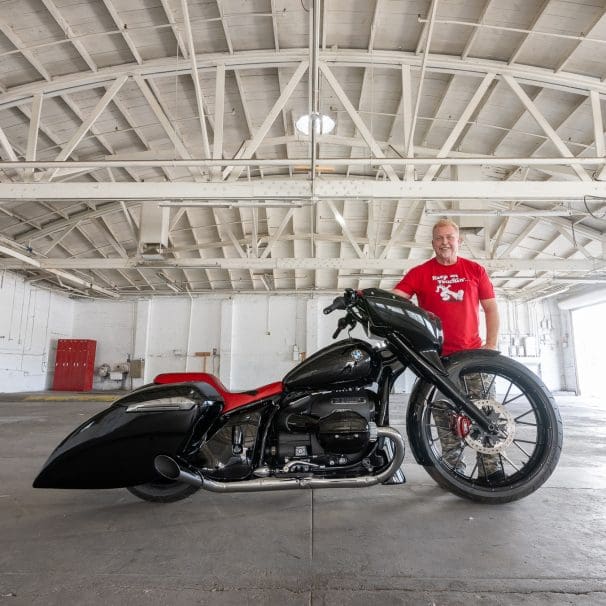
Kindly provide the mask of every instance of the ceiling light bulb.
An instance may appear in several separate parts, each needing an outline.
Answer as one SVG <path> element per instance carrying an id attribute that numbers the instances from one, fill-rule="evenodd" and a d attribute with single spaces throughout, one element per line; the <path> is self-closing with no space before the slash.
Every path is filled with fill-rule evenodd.
<path id="1" fill-rule="evenodd" d="M 315 133 L 318 134 L 328 134 L 334 130 L 335 122 L 333 119 L 326 115 L 315 113 L 317 114 L 306 114 L 297 119 L 295 126 L 298 131 L 305 135 L 309 135 L 311 130 L 311 123 L 314 123 Z"/>

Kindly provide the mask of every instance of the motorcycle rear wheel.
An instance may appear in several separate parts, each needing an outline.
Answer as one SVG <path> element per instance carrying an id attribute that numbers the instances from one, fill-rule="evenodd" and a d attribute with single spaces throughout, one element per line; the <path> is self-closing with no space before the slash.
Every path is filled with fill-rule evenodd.
<path id="1" fill-rule="evenodd" d="M 197 492 L 199 488 L 186 483 L 159 479 L 158 481 L 134 486 L 127 487 L 127 490 L 132 494 L 145 501 L 157 503 L 170 503 L 179 501 L 187 498 Z"/>
<path id="2" fill-rule="evenodd" d="M 421 391 L 422 399 L 417 401 L 420 439 L 418 445 L 422 451 L 421 455 L 433 464 L 425 466 L 426 471 L 439 485 L 457 495 L 477 502 L 490 503 L 506 503 L 520 499 L 534 492 L 550 477 L 558 462 L 563 444 L 563 426 L 555 401 L 541 380 L 522 364 L 501 355 L 486 356 L 481 350 L 475 353 L 467 352 L 447 367 L 450 378 L 475 400 L 481 400 L 484 411 L 492 414 L 503 429 L 501 438 L 487 439 L 473 426 L 467 437 L 459 441 L 460 451 L 455 460 L 447 451 L 438 434 L 438 422 L 433 412 L 444 408 L 444 397 L 430 384 Z M 485 471 L 491 465 L 497 468 L 495 474 Z M 470 393 L 469 384 L 475 379 L 474 393 Z M 478 393 L 478 374 L 481 378 Z"/>

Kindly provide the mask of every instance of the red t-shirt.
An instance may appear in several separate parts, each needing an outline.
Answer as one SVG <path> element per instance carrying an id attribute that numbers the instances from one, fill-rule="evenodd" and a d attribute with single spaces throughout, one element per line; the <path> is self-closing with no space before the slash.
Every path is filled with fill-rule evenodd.
<path id="1" fill-rule="evenodd" d="M 482 341 L 479 335 L 479 300 L 495 298 L 493 286 L 484 268 L 478 263 L 459 257 L 454 265 L 442 265 L 433 258 L 409 271 L 394 288 L 411 296 L 416 295 L 420 307 L 435 314 L 441 319 L 444 332 L 444 344 L 442 355 L 448 355 L 457 351 L 482 347 Z"/>

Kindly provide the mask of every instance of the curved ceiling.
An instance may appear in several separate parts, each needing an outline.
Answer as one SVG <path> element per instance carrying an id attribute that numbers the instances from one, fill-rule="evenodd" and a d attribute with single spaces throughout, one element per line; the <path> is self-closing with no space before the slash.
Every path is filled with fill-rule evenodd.
<path id="1" fill-rule="evenodd" d="M 78 295 L 118 298 L 183 293 L 334 291 L 349 287 L 392 287 L 406 269 L 431 255 L 430 228 L 440 215 L 459 221 L 464 233 L 463 255 L 482 261 L 489 271 L 501 296 L 528 301 L 606 281 L 606 182 L 604 124 L 606 78 L 606 3 L 601 0 L 548 0 L 505 3 L 494 0 L 209 0 L 24 0 L 2 2 L 0 16 L 0 266 Z M 335 126 L 330 133 L 301 134 L 294 124 L 303 115 L 331 117 Z"/>

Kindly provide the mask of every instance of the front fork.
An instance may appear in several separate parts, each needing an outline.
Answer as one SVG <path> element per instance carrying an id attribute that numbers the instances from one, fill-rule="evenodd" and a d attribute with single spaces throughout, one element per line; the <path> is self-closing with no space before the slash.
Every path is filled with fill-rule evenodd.
<path id="1" fill-rule="evenodd" d="M 391 333 L 388 337 L 388 341 L 395 352 L 408 361 L 409 365 L 422 379 L 432 384 L 445 396 L 455 404 L 454 412 L 463 412 L 486 433 L 496 435 L 498 431 L 498 426 L 464 394 L 460 390 L 449 378 L 444 368 L 440 368 L 441 362 L 436 353 L 436 364 L 431 363 L 412 349 L 396 333 Z"/>

